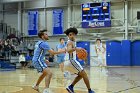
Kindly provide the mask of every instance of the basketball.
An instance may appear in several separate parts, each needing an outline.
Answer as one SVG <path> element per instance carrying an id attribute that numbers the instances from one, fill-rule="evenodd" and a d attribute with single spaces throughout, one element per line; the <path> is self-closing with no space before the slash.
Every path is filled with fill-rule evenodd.
<path id="1" fill-rule="evenodd" d="M 77 55 L 78 59 L 85 60 L 87 57 L 87 51 L 86 50 L 82 48 L 81 50 L 77 52 Z"/>

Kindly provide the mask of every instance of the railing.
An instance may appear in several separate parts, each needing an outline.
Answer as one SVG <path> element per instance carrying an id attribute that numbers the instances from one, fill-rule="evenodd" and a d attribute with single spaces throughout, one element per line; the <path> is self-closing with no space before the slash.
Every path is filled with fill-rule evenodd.
<path id="1" fill-rule="evenodd" d="M 13 28 L 6 23 L 5 23 L 2 21 L 0 21 L 0 38 L 2 39 L 6 39 L 8 35 L 13 34 L 17 37 L 22 35 L 22 33 L 21 33 L 14 28 Z"/>

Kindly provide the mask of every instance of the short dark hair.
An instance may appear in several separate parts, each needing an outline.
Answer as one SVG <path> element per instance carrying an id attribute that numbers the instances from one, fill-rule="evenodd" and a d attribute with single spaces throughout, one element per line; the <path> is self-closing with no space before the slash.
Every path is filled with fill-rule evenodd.
<path id="1" fill-rule="evenodd" d="M 41 38 L 43 34 L 44 36 L 44 32 L 47 32 L 47 30 L 45 29 L 44 30 L 40 30 L 38 34 L 38 37 Z"/>
<path id="2" fill-rule="evenodd" d="M 64 38 L 60 38 L 59 40 L 61 41 L 63 39 L 64 41 Z"/>
<path id="3" fill-rule="evenodd" d="M 77 35 L 78 34 L 78 30 L 74 27 L 72 28 L 70 28 L 63 32 L 68 36 L 70 32 L 72 32 L 76 34 Z"/>
<path id="4" fill-rule="evenodd" d="M 101 42 L 101 39 L 97 38 L 99 39 L 96 39 L 96 42 L 99 41 Z"/>

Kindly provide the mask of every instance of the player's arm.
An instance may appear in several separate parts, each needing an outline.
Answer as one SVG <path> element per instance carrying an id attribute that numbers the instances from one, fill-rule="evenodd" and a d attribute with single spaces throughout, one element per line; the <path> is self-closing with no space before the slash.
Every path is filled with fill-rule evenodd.
<path id="1" fill-rule="evenodd" d="M 41 43 L 40 46 L 42 48 L 48 50 L 49 53 L 53 55 L 63 53 L 67 52 L 66 51 L 66 49 L 64 49 L 60 51 L 56 51 L 52 50 L 48 44 L 46 43 Z"/>
<path id="2" fill-rule="evenodd" d="M 50 63 L 49 60 L 46 60 L 46 64 L 49 64 Z"/>
<path id="3" fill-rule="evenodd" d="M 76 50 L 75 46 L 73 49 L 73 43 L 71 42 L 70 41 L 67 45 L 67 52 L 70 53 L 74 52 Z"/>
<path id="4" fill-rule="evenodd" d="M 59 51 L 55 51 L 51 49 L 52 50 L 48 50 L 49 53 L 53 55 L 58 54 L 65 53 L 66 51 L 66 49 L 62 49 Z"/>
<path id="5" fill-rule="evenodd" d="M 95 51 L 97 56 L 98 56 L 97 51 L 96 45 L 95 47 Z"/>
<path id="6" fill-rule="evenodd" d="M 81 48 L 74 47 L 72 42 L 69 42 L 67 45 L 67 52 L 70 53 L 74 52 L 75 50 L 77 52 L 81 50 Z"/>
<path id="7" fill-rule="evenodd" d="M 104 49 L 103 54 L 106 50 L 106 49 L 104 45 L 102 45 L 103 49 Z"/>
<path id="8" fill-rule="evenodd" d="M 66 48 L 61 49 L 63 48 L 58 48 L 58 52 L 59 52 L 65 49 Z"/>

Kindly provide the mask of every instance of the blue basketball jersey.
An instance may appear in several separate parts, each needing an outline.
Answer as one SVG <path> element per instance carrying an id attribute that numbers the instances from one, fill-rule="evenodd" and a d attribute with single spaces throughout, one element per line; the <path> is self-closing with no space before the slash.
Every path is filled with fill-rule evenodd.
<path id="1" fill-rule="evenodd" d="M 66 45 L 64 44 L 58 44 L 56 48 L 57 48 L 57 52 L 58 50 L 59 49 L 64 49 Z M 63 56 L 61 57 L 65 56 L 65 53 L 60 53 L 62 54 L 57 54 L 57 56 Z"/>
<path id="2" fill-rule="evenodd" d="M 40 61 L 44 62 L 44 59 L 47 51 L 50 50 L 51 50 L 51 49 L 47 42 L 42 40 L 40 41 L 39 41 L 35 44 L 34 55 L 32 61 L 36 62 L 34 61 Z"/>

